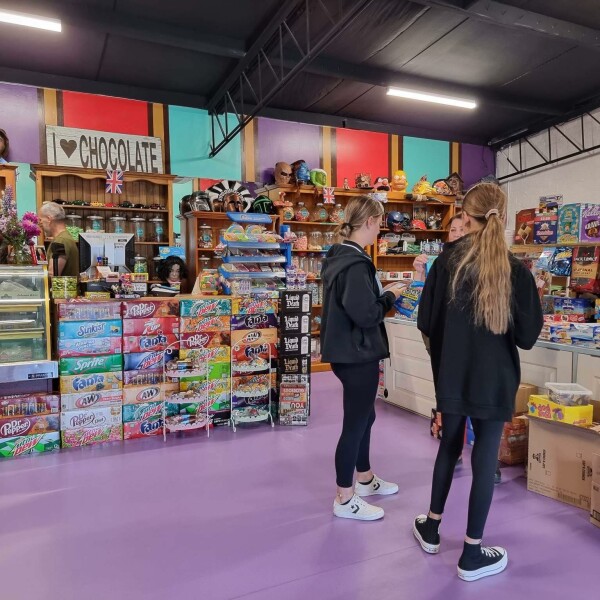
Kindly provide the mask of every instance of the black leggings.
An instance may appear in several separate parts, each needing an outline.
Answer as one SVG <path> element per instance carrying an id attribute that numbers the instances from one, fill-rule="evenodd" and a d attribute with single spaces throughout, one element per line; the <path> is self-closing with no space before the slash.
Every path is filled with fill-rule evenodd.
<path id="1" fill-rule="evenodd" d="M 379 378 L 379 360 L 365 363 L 344 364 L 340 363 L 332 364 L 332 370 L 343 386 L 343 407 L 344 411 L 342 432 L 337 445 L 335 456 L 336 477 L 337 485 L 345 488 L 352 487 L 355 467 L 358 472 L 366 472 L 370 470 L 369 453 L 371 428 L 376 418 L 374 405 L 376 397 Z"/>
<path id="2" fill-rule="evenodd" d="M 504 422 L 471 418 L 475 439 L 471 457 L 472 471 L 472 483 L 469 501 L 467 536 L 474 539 L 481 539 L 491 504 L 494 488 L 494 478 L 497 467 L 498 453 Z M 442 437 L 434 468 L 430 510 L 433 514 L 442 514 L 451 485 L 455 466 L 463 448 L 466 417 L 443 413 L 442 418 Z"/>

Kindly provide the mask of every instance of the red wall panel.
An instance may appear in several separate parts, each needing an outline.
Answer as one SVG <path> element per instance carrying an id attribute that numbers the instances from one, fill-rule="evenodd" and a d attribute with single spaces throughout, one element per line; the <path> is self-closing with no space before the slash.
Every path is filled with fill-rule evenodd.
<path id="1" fill-rule="evenodd" d="M 149 135 L 148 126 L 149 117 L 148 116 L 149 106 L 147 102 L 65 91 L 62 95 L 63 115 L 64 126 L 118 133 L 137 135 Z"/>
<path id="2" fill-rule="evenodd" d="M 372 182 L 379 176 L 389 176 L 389 147 L 387 134 L 339 128 L 336 131 L 336 164 L 337 180 L 335 184 L 339 187 L 343 186 L 344 178 L 348 178 L 349 186 L 354 187 L 355 174 L 362 172 L 370 173 Z"/>

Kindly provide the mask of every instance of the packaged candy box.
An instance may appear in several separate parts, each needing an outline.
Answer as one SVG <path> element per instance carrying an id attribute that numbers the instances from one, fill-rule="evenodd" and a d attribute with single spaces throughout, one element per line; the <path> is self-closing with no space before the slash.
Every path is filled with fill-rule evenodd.
<path id="1" fill-rule="evenodd" d="M 47 452 L 60 449 L 60 433 L 58 431 L 39 434 L 0 439 L 0 458 L 13 458 L 24 455 Z"/>
<path id="2" fill-rule="evenodd" d="M 171 345 L 175 348 L 175 344 L 179 342 L 179 336 L 174 334 L 170 335 L 159 333 L 151 336 L 128 336 L 123 338 L 123 352 L 128 353 L 134 353 L 151 351 L 164 350 Z"/>
<path id="3" fill-rule="evenodd" d="M 130 386 L 125 387 L 123 391 L 124 399 L 123 404 L 141 404 L 156 401 L 160 401 L 164 400 L 165 396 L 179 391 L 179 383 L 156 383 L 158 384 Z"/>
<path id="4" fill-rule="evenodd" d="M 222 346 L 229 346 L 231 343 L 231 339 L 230 330 L 219 332 L 207 332 L 189 333 L 181 334 L 180 341 L 180 348 L 188 350 L 191 349 L 206 348 L 210 348 Z"/>
<path id="5" fill-rule="evenodd" d="M 60 377 L 60 388 L 62 394 L 79 393 L 94 391 L 109 390 L 117 390 L 122 388 L 122 372 L 105 372 L 91 374 L 64 376 Z"/>
<path id="6" fill-rule="evenodd" d="M 131 318 L 141 319 L 170 317 L 174 317 L 179 316 L 179 300 L 167 299 L 165 300 L 131 300 L 123 301 L 122 306 L 122 315 L 124 319 L 133 319 Z"/>
<path id="7" fill-rule="evenodd" d="M 129 319 L 123 321 L 123 336 L 153 336 L 158 334 L 169 335 L 179 334 L 180 330 L 179 325 L 180 321 L 178 317 L 163 317 L 163 318 Z"/>
<path id="8" fill-rule="evenodd" d="M 121 315 L 121 302 L 104 302 L 98 301 L 77 299 L 69 302 L 57 302 L 59 321 L 94 321 L 106 319 L 107 320 L 120 319 Z"/>
<path id="9" fill-rule="evenodd" d="M 124 355 L 124 368 L 126 371 L 131 370 L 149 370 L 162 368 L 164 363 L 168 363 L 177 360 L 178 350 L 174 350 L 132 353 Z"/>
<path id="10" fill-rule="evenodd" d="M 560 207 L 558 215 L 558 222 L 557 243 L 577 243 L 579 240 L 580 225 L 581 209 L 581 204 L 570 204 Z"/>
<path id="11" fill-rule="evenodd" d="M 58 327 L 58 339 L 83 339 L 109 337 L 122 337 L 122 323 L 121 319 L 115 319 L 113 320 L 83 321 L 73 321 L 59 322 Z"/>
<path id="12" fill-rule="evenodd" d="M 212 299 L 192 300 L 186 299 L 180 301 L 180 313 L 181 317 L 194 317 L 217 316 L 223 316 L 230 315 L 232 311 L 232 301 L 229 299 Z"/>
<path id="13" fill-rule="evenodd" d="M 101 338 L 79 339 L 58 339 L 58 352 L 59 358 L 70 358 L 97 355 L 120 354 L 122 351 L 122 337 L 105 337 Z"/>
<path id="14" fill-rule="evenodd" d="M 116 354 L 112 355 L 106 355 L 89 357 L 61 358 L 59 361 L 59 371 L 61 375 L 69 375 L 86 374 L 108 372 L 120 372 L 123 368 L 123 358 L 121 354 Z"/>
<path id="15" fill-rule="evenodd" d="M 161 417 L 163 410 L 163 402 L 149 402 L 141 404 L 128 404 L 123 406 L 122 417 L 124 422 L 144 421 L 156 417 Z"/>
<path id="16" fill-rule="evenodd" d="M 600 242 L 600 205 L 596 204 L 583 204 L 581 211 L 581 225 L 580 240 L 583 242 L 596 243 Z"/>
<path id="17" fill-rule="evenodd" d="M 62 394 L 60 400 L 61 411 L 70 411 L 84 409 L 105 407 L 112 406 L 121 406 L 123 399 L 123 394 L 122 390 L 106 390 L 102 391 L 98 391 L 69 394 Z"/>
<path id="18" fill-rule="evenodd" d="M 22 417 L 36 416 L 50 414 L 57 414 L 60 409 L 60 396 L 52 394 L 23 394 L 12 396 L 5 396 L 0 399 L 0 418 L 13 417 Z"/>
<path id="19" fill-rule="evenodd" d="M 278 303 L 277 299 L 269 298 L 243 297 L 237 297 L 232 299 L 231 311 L 235 315 L 260 314 L 277 314 L 278 310 Z"/>
<path id="20" fill-rule="evenodd" d="M 60 427 L 62 431 L 66 430 L 103 427 L 119 425 L 122 423 L 121 406 L 107 407 L 67 411 L 61 413 L 60 418 Z"/>
<path id="21" fill-rule="evenodd" d="M 529 415 L 545 419 L 553 420 L 574 425 L 586 427 L 592 425 L 593 415 L 593 404 L 578 406 L 565 406 L 554 402 L 546 395 L 531 395 L 529 403 Z"/>
<path id="22" fill-rule="evenodd" d="M 0 438 L 10 438 L 20 436 L 39 434 L 51 432 L 59 430 L 59 416 L 56 414 L 48 415 L 26 416 L 4 418 L 0 419 Z"/>
<path id="23" fill-rule="evenodd" d="M 162 417 L 155 417 L 157 416 L 148 419 L 129 422 L 125 422 L 123 425 L 123 439 L 125 440 L 141 438 L 162 434 L 163 424 Z"/>
<path id="24" fill-rule="evenodd" d="M 230 331 L 230 316 L 222 316 L 208 315 L 210 316 L 194 317 L 181 317 L 180 324 L 181 333 L 185 334 L 201 332 L 211 332 Z"/>
<path id="25" fill-rule="evenodd" d="M 277 328 L 279 324 L 277 314 L 267 314 L 235 315 L 231 317 L 231 330 L 247 330 L 258 329 Z"/>
<path id="26" fill-rule="evenodd" d="M 121 440 L 123 436 L 123 427 L 120 423 L 119 425 L 104 425 L 96 427 L 85 427 L 77 429 L 61 430 L 61 440 L 63 448 L 75 447 Z"/>

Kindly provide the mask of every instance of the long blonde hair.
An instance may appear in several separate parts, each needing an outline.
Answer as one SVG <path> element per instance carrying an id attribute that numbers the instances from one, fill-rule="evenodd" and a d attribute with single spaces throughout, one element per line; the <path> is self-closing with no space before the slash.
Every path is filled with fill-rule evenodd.
<path id="1" fill-rule="evenodd" d="M 378 201 L 366 195 L 362 195 L 354 198 L 349 202 L 344 210 L 344 221 L 336 228 L 335 233 L 342 238 L 349 238 L 354 231 L 358 229 L 371 217 L 382 217 L 384 213 L 383 205 Z"/>
<path id="2" fill-rule="evenodd" d="M 463 211 L 473 219 L 481 224 L 482 228 L 465 237 L 456 258 L 456 267 L 451 278 L 451 295 L 454 300 L 460 288 L 466 281 L 473 285 L 472 296 L 474 310 L 475 324 L 486 328 L 494 334 L 504 334 L 508 329 L 511 319 L 511 303 L 512 289 L 509 253 L 504 234 L 504 222 L 507 204 L 507 197 L 498 185 L 491 183 L 481 183 L 472 187 L 465 196 L 463 202 Z"/>

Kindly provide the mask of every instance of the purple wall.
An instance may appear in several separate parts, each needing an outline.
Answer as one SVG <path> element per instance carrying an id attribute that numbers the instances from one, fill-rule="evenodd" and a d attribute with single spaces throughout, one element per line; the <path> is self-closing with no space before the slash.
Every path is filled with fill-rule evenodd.
<path id="1" fill-rule="evenodd" d="M 483 177 L 489 175 L 495 175 L 495 154 L 489 147 L 462 143 L 461 146 L 461 176 L 464 182 L 465 190 Z"/>
<path id="2" fill-rule="evenodd" d="M 275 163 L 282 161 L 290 163 L 303 158 L 311 168 L 320 168 L 321 159 L 320 126 L 262 118 L 258 118 L 257 133 L 255 144 L 256 180 L 271 184 L 274 180 L 273 175 Z"/>
<path id="3" fill-rule="evenodd" d="M 10 84 L 0 83 L 0 128 L 5 130 L 10 142 L 10 151 L 9 158 L 11 162 L 40 163 L 40 116 L 38 108 L 37 88 Z"/>

